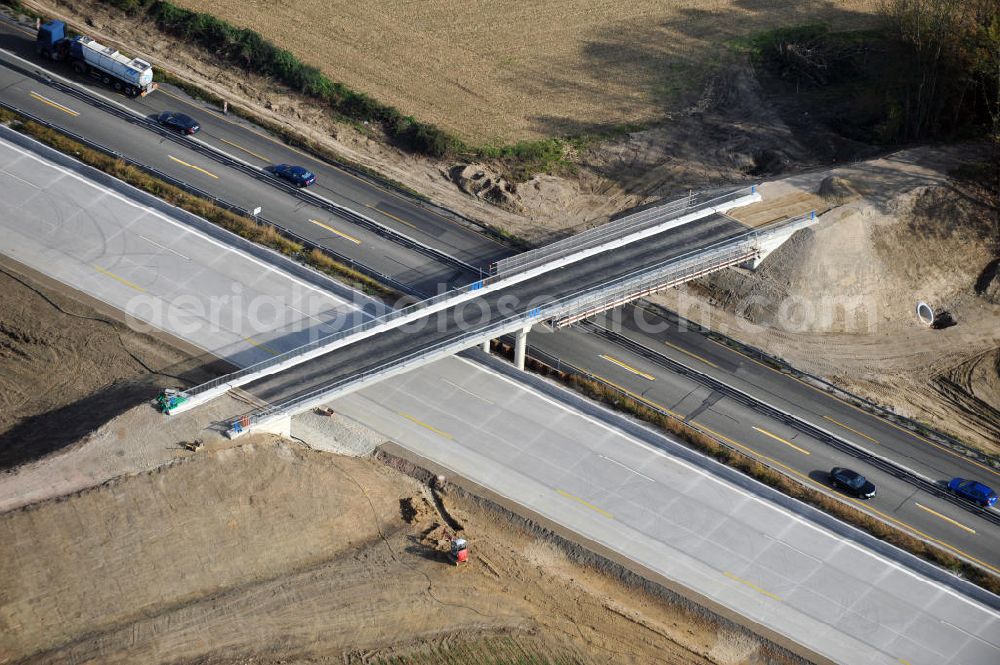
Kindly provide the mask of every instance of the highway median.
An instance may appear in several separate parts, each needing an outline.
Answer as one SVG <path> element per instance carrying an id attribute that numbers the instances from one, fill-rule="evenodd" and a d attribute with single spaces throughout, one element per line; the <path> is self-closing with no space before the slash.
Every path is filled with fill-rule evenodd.
<path id="1" fill-rule="evenodd" d="M 299 261 L 331 277 L 388 302 L 398 301 L 401 294 L 315 248 L 308 248 L 296 240 L 285 236 L 275 227 L 238 214 L 162 180 L 120 159 L 89 147 L 53 129 L 44 126 L 8 109 L 0 108 L 0 121 L 13 129 L 145 192 L 157 197 L 168 203 L 207 220 L 243 238 Z"/>
<path id="2" fill-rule="evenodd" d="M 966 556 L 952 553 L 948 545 L 929 537 L 918 537 L 900 526 L 855 507 L 776 468 L 777 463 L 770 464 L 739 450 L 739 444 L 705 428 L 695 426 L 634 394 L 599 379 L 582 370 L 573 371 L 564 367 L 558 369 L 531 356 L 530 351 L 526 363 L 527 370 L 557 381 L 590 399 L 655 426 L 693 448 L 795 499 L 815 507 L 879 539 L 951 572 L 994 594 L 1000 594 L 1000 578 Z M 508 358 L 513 358 L 513 346 L 503 342 L 493 342 L 493 350 Z"/>

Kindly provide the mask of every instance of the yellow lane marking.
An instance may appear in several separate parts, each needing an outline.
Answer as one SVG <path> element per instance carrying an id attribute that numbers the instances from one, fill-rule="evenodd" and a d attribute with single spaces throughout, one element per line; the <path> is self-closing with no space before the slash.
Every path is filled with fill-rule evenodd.
<path id="1" fill-rule="evenodd" d="M 742 449 L 748 451 L 757 457 L 782 468 L 791 473 L 819 487 L 823 487 L 813 481 L 806 475 L 784 464 L 779 461 L 761 453 L 750 447 L 740 443 L 722 434 L 711 429 L 699 422 L 691 421 L 691 424 L 696 426 L 714 436 L 732 445 Z"/>
<path id="2" fill-rule="evenodd" d="M 356 180 L 370 187 L 374 188 L 398 199 L 409 205 L 413 205 L 412 201 L 404 195 L 381 186 L 374 182 L 365 179 L 322 159 L 298 149 L 250 127 L 230 120 L 219 111 L 213 109 L 216 118 L 241 130 L 250 132 L 270 142 L 283 149 L 290 150 L 311 160 L 317 161 L 322 164 Z M 454 226 L 464 228 L 461 224 L 446 216 L 431 209 L 423 210 Z M 477 233 L 476 235 L 500 247 L 507 246 L 483 233 Z M 161 87 L 160 92 L 185 103 L 189 103 L 189 100 L 169 92 Z M 414 226 L 400 219 L 403 224 Z M 31 37 L 34 33 L 26 32 Z"/>
<path id="3" fill-rule="evenodd" d="M 718 369 L 718 366 L 714 363 L 699 355 L 693 353 L 687 350 L 668 341 L 664 341 L 663 343 L 668 346 L 676 350 L 700 361 L 714 368 Z"/>
<path id="4" fill-rule="evenodd" d="M 167 156 L 172 160 L 178 163 L 198 171 L 207 175 L 215 179 L 219 179 L 220 177 L 202 168 L 177 158 L 173 156 L 168 154 Z"/>
<path id="5" fill-rule="evenodd" d="M 794 376 L 780 371 L 751 357 L 713 339 L 707 338 L 713 343 L 747 359 L 779 375 L 787 377 L 824 396 L 835 400 L 853 409 L 858 412 L 894 428 L 921 441 L 931 445 L 945 452 L 994 475 L 1000 476 L 1000 471 L 970 459 L 960 453 L 900 426 L 887 419 L 879 417 L 839 397 L 800 379 Z"/>
<path id="6" fill-rule="evenodd" d="M 263 343 L 256 341 L 252 337 L 244 336 L 243 339 L 254 346 L 263 350 L 275 356 L 279 355 L 279 353 L 267 345 Z"/>
<path id="7" fill-rule="evenodd" d="M 806 455 L 812 455 L 809 451 L 800 447 L 781 437 L 759 427 L 753 425 L 753 429 L 764 435 L 780 442 Z"/>
<path id="8" fill-rule="evenodd" d="M 899 525 L 927 540 L 937 544 L 962 556 L 973 562 L 1000 575 L 1000 568 L 997 568 L 941 540 L 934 538 L 910 525 L 886 514 L 857 499 L 850 498 L 849 500 L 861 507 L 872 512 L 889 521 Z"/>
<path id="9" fill-rule="evenodd" d="M 41 102 L 59 110 L 71 116 L 75 117 L 80 115 L 80 113 L 45 97 L 33 91 L 29 93 L 31 97 Z"/>
<path id="10" fill-rule="evenodd" d="M 953 519 L 948 517 L 917 502 L 914 503 L 919 508 L 968 532 L 974 534 L 977 532 L 973 529 L 968 527 Z"/>
<path id="11" fill-rule="evenodd" d="M 555 490 L 562 496 L 578 502 L 587 507 L 610 519 L 614 519 L 611 513 L 596 506 L 579 497 L 560 489 Z"/>
<path id="12" fill-rule="evenodd" d="M 408 226 L 415 229 L 418 228 L 413 224 L 396 216 L 377 208 L 377 207 L 369 204 L 365 204 L 367 208 L 374 210 L 383 215 Z"/>
<path id="13" fill-rule="evenodd" d="M 743 579 L 729 572 L 724 572 L 724 575 L 729 578 L 745 585 L 766 596 L 778 601 L 783 600 L 778 596 L 768 591 L 753 583 Z"/>
<path id="14" fill-rule="evenodd" d="M 94 265 L 95 270 L 107 276 L 112 278 L 129 287 L 140 292 L 145 292 L 144 288 L 105 269 L 99 266 Z"/>
<path id="15" fill-rule="evenodd" d="M 683 416 L 663 406 L 627 389 L 599 375 L 593 374 L 595 378 L 609 385 L 626 394 L 637 401 L 660 410 L 683 421 Z"/>
<path id="16" fill-rule="evenodd" d="M 909 661 L 905 659 L 899 658 L 899 663 L 901 663 L 901 665 L 912 665 Z"/>
<path id="17" fill-rule="evenodd" d="M 944 541 L 934 538 L 910 525 L 880 511 L 863 501 L 848 497 L 848 499 L 864 511 L 868 511 L 877 515 L 887 521 L 895 524 L 926 540 L 962 556 L 971 561 L 1000 575 L 1000 569 L 978 559 L 951 545 Z M 829 493 L 829 488 L 813 480 L 809 476 L 732 439 L 711 429 L 699 422 L 692 421 L 693 424 L 712 435 L 737 447 L 749 452 L 773 465 L 777 466 L 802 479 L 804 483 Z"/>
<path id="18" fill-rule="evenodd" d="M 452 440 L 453 436 L 450 434 L 433 426 L 421 421 L 413 416 L 403 412 L 399 412 L 399 415 L 447 439 Z"/>
<path id="19" fill-rule="evenodd" d="M 220 141 L 238 149 L 259 159 L 266 162 L 270 161 L 268 158 L 226 139 L 220 137 Z"/>
<path id="20" fill-rule="evenodd" d="M 361 245 L 361 240 L 338 230 L 328 225 L 313 219 L 309 219 L 310 222 L 327 230 L 345 239 L 358 245 Z"/>
<path id="21" fill-rule="evenodd" d="M 847 425 L 828 416 L 824 416 L 825 419 L 836 424 L 845 429 L 874 443 L 878 444 L 879 442 L 875 439 Z"/>
<path id="22" fill-rule="evenodd" d="M 617 359 L 607 355 L 603 354 L 600 357 L 634 374 L 651 381 L 656 381 L 655 377 L 649 374 L 635 368 Z"/>

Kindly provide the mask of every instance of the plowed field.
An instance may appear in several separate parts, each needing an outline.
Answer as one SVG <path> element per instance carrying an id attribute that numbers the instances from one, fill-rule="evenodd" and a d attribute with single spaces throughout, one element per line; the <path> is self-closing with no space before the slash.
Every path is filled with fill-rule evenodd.
<path id="1" fill-rule="evenodd" d="M 854 27 L 872 22 L 873 0 L 804 0 L 792 3 L 773 0 L 560 0 L 533 2 L 477 0 L 423 0 L 419 2 L 320 0 L 277 2 L 273 0 L 178 0 L 180 6 L 203 11 L 243 27 L 250 27 L 334 78 L 424 121 L 436 123 L 476 142 L 502 142 L 575 133 L 627 123 L 642 123 L 660 119 L 701 89 L 708 69 L 723 56 L 725 42 L 784 25 L 828 23 L 835 28 Z"/>

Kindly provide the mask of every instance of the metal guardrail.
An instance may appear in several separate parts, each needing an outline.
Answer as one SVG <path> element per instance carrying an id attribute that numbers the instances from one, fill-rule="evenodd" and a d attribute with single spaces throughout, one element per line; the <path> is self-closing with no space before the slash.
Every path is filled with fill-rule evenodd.
<path id="1" fill-rule="evenodd" d="M 461 287 L 369 320 L 351 328 L 328 335 L 286 352 L 191 388 L 184 392 L 190 397 L 198 395 L 235 381 L 254 375 L 308 353 L 319 350 L 336 342 L 357 335 L 457 297 L 481 288 L 476 284 Z M 757 231 L 751 231 L 736 238 L 702 250 L 697 250 L 626 274 L 608 283 L 598 291 L 586 291 L 574 293 L 552 301 L 529 311 L 538 313 L 546 312 L 546 319 L 558 318 L 571 313 L 584 305 L 576 305 L 577 299 L 586 298 L 586 304 L 601 300 L 639 283 L 679 263 L 686 269 L 706 251 L 724 252 L 736 245 L 743 249 Z"/>
<path id="2" fill-rule="evenodd" d="M 617 293 L 603 292 L 581 303 L 578 309 L 555 321 L 555 326 L 562 327 L 586 317 L 630 301 L 656 291 L 671 287 L 710 273 L 759 257 L 762 251 L 761 245 L 773 235 L 784 235 L 816 222 L 815 212 L 763 226 L 748 231 L 741 235 L 669 260 L 647 270 L 644 274 L 617 286 Z"/>
<path id="3" fill-rule="evenodd" d="M 680 265 L 666 266 L 662 269 L 618 285 L 614 292 L 601 294 L 583 301 L 572 311 L 555 320 L 556 327 L 562 327 L 581 319 L 649 294 L 733 265 L 738 265 L 760 254 L 753 239 L 748 239 L 719 248 L 717 253 L 708 258 L 692 257 L 680 262 Z"/>
<path id="4" fill-rule="evenodd" d="M 675 360 L 628 337 L 592 322 L 582 322 L 581 326 L 613 344 L 626 349 L 663 367 L 676 374 L 684 376 L 757 412 L 786 425 L 855 458 L 863 461 L 894 477 L 983 518 L 995 525 L 1000 525 L 1000 512 L 980 509 L 960 499 L 940 485 L 883 457 L 871 453 L 850 443 L 799 417 L 776 408 L 749 394 Z"/>
<path id="5" fill-rule="evenodd" d="M 718 269 L 754 252 L 758 234 L 755 230 L 719 243 L 712 248 L 712 258 L 706 260 L 702 249 L 629 273 L 596 292 L 592 289 L 584 289 L 484 326 L 472 329 L 458 336 L 445 339 L 401 357 L 392 359 L 372 369 L 337 380 L 307 393 L 243 414 L 233 425 L 234 434 L 253 427 L 270 418 L 298 411 L 337 394 L 353 384 L 412 365 L 428 362 L 431 357 L 436 357 L 472 346 L 484 340 L 501 336 L 514 330 L 546 320 L 559 320 L 603 300 L 607 300 L 611 294 L 629 293 L 638 286 L 661 280 L 664 275 L 677 276 L 689 273 L 707 262 Z M 230 382 L 239 377 L 257 373 L 261 367 L 274 365 L 273 359 L 199 386 L 187 394 L 195 394 Z M 285 355 L 300 355 L 306 347 L 318 348 L 335 338 L 342 338 L 378 324 L 374 322 L 367 322 L 350 330 L 334 334 Z M 395 312 L 384 318 L 393 319 Z"/>
<path id="6" fill-rule="evenodd" d="M 445 252 L 420 242 L 402 233 L 346 208 L 271 176 L 266 176 L 262 169 L 252 166 L 202 142 L 184 140 L 174 132 L 166 130 L 153 119 L 125 109 L 98 96 L 75 84 L 66 84 L 49 75 L 40 67 L 33 69 L 5 60 L 4 66 L 41 81 L 48 85 L 89 105 L 132 124 L 141 126 L 185 147 L 279 189 L 304 202 L 324 210 L 402 246 L 449 265 L 466 273 L 471 277 L 482 274 L 481 270 L 456 258 Z"/>
<path id="7" fill-rule="evenodd" d="M 508 275 L 526 270 L 595 246 L 611 242 L 680 217 L 690 210 L 701 209 L 734 200 L 755 193 L 756 185 L 738 189 L 720 196 L 698 200 L 705 195 L 690 194 L 675 201 L 637 212 L 539 248 L 497 261 L 490 266 L 490 275 Z"/>
<path id="8" fill-rule="evenodd" d="M 20 108 L 0 100 L 0 107 L 15 113 L 39 125 L 57 132 L 90 148 L 145 172 L 186 192 L 207 200 L 219 207 L 253 221 L 273 228 L 282 235 L 301 244 L 308 250 L 316 249 L 330 256 L 351 269 L 382 283 L 402 293 L 418 297 L 424 295 L 408 285 L 334 250 L 309 239 L 261 215 L 254 215 L 251 211 L 229 202 L 162 171 L 139 162 L 113 149 L 67 129 L 38 117 Z"/>
<path id="9" fill-rule="evenodd" d="M 336 394 L 353 385 L 361 383 L 370 378 L 390 372 L 400 371 L 410 366 L 424 364 L 431 358 L 442 357 L 471 346 L 470 339 L 490 339 L 501 336 L 513 330 L 539 320 L 541 315 L 538 310 L 529 310 L 509 317 L 478 329 L 458 338 L 449 338 L 381 365 L 376 368 L 349 376 L 302 394 L 253 410 L 242 415 L 235 421 L 229 431 L 230 435 L 252 428 L 271 418 L 299 412 Z"/>
<path id="10" fill-rule="evenodd" d="M 291 360 L 299 356 L 315 351 L 351 336 L 358 335 L 374 328 L 389 324 L 398 319 L 412 315 L 420 311 L 498 283 L 511 276 L 508 272 L 491 276 L 464 286 L 453 289 L 369 320 L 352 328 L 328 335 L 286 352 L 266 359 L 227 375 L 188 389 L 185 393 L 189 396 L 195 396 L 231 382 L 253 375 Z M 725 200 L 732 200 L 746 195 L 747 188 L 710 200 L 710 203 L 720 203 Z M 641 269 L 622 277 L 625 278 L 639 274 L 645 274 L 677 259 L 670 259 L 663 263 Z M 618 278 L 607 286 L 611 288 L 618 285 L 622 278 Z M 703 249 L 690 252 L 690 256 L 697 256 Z M 562 301 L 554 301 L 551 305 Z"/>

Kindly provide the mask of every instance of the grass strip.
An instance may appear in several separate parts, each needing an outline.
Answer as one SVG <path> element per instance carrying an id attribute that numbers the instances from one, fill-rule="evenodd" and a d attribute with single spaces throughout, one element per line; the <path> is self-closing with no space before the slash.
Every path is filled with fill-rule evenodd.
<path id="1" fill-rule="evenodd" d="M 649 423 L 674 436 L 691 447 L 793 498 L 813 506 L 869 534 L 949 571 L 995 594 L 1000 594 L 1000 578 L 973 564 L 865 512 L 852 507 L 825 493 L 812 488 L 746 454 L 737 451 L 713 437 L 614 388 L 587 376 L 557 369 L 530 357 L 525 360 L 528 370 L 556 380 L 589 398 L 645 422 Z M 513 349 L 509 344 L 493 342 L 493 348 L 509 359 L 513 359 Z"/>
<path id="2" fill-rule="evenodd" d="M 59 132 L 23 118 L 5 109 L 0 109 L 0 121 L 10 125 L 14 129 L 108 174 L 130 185 L 155 196 L 170 204 L 203 218 L 241 237 L 304 263 L 327 275 L 369 294 L 390 301 L 398 300 L 402 294 L 347 266 L 318 249 L 307 250 L 301 243 L 285 236 L 276 228 L 230 211 L 163 181 L 132 165 L 86 146 Z"/>

